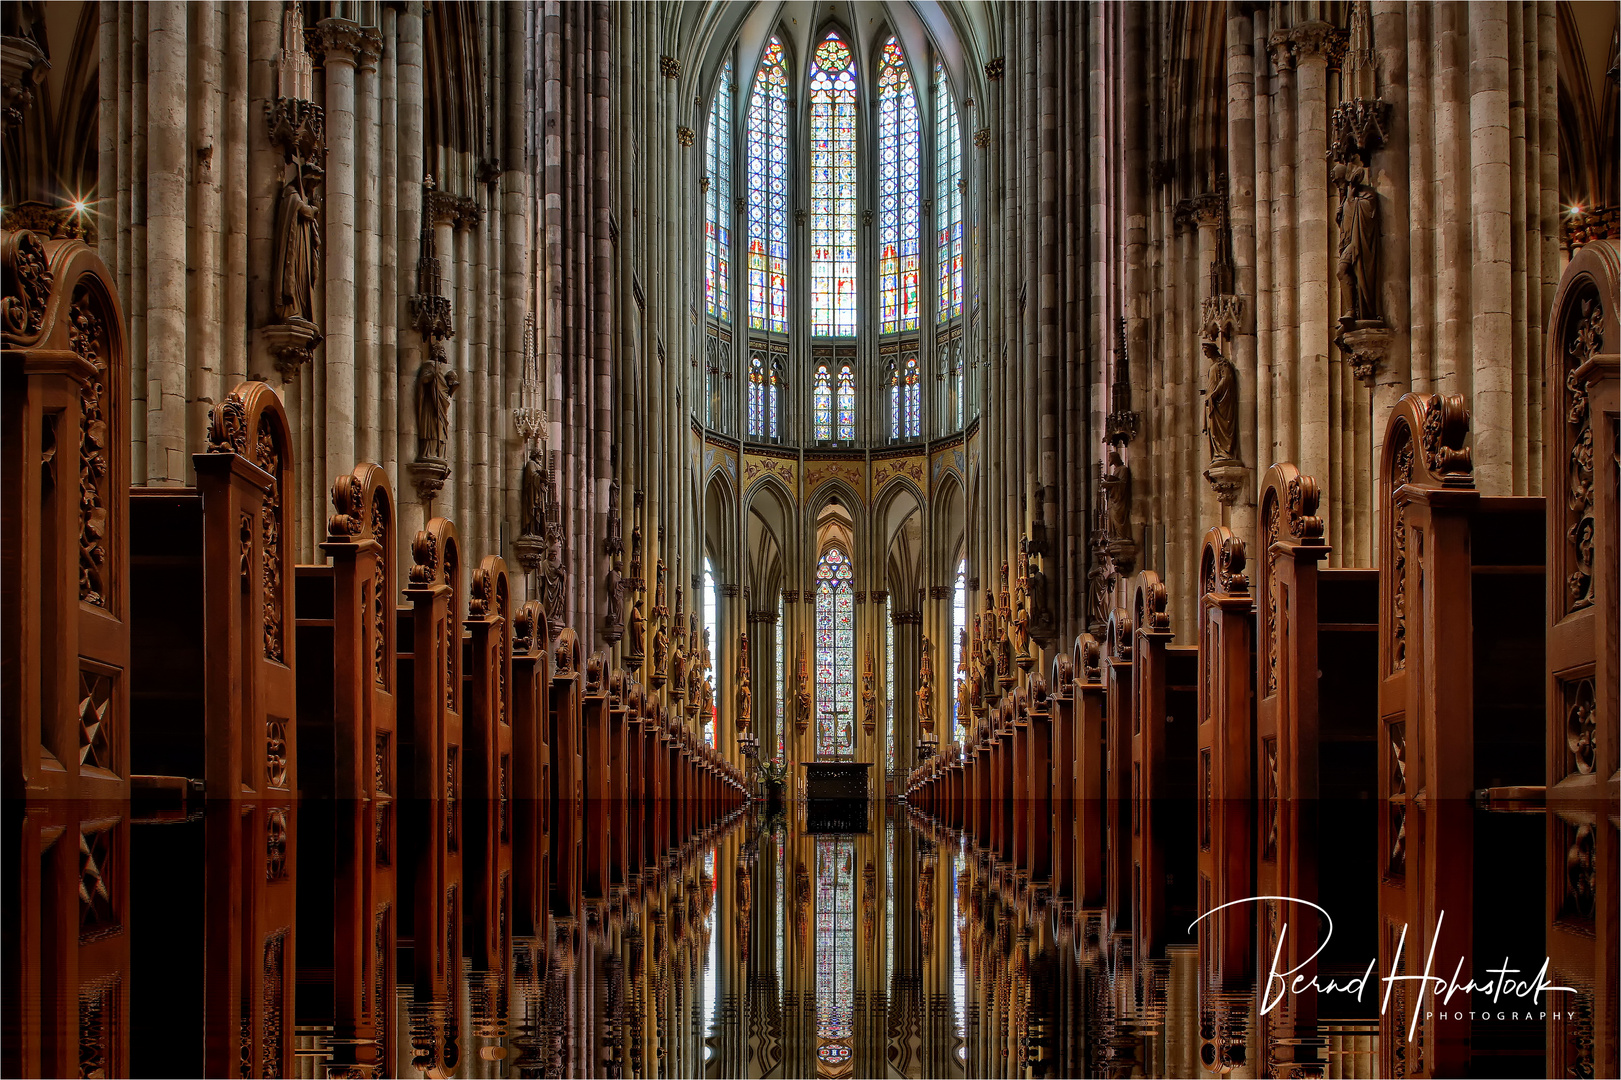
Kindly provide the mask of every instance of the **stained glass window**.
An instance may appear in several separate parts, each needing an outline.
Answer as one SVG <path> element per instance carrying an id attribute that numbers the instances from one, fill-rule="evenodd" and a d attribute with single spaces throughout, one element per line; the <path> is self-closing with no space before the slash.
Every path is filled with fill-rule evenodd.
<path id="1" fill-rule="evenodd" d="M 831 441 L 833 434 L 831 377 L 826 365 L 818 365 L 813 376 L 812 403 L 813 427 L 813 438 L 817 441 Z"/>
<path id="2" fill-rule="evenodd" d="M 729 221 L 732 205 L 731 165 L 732 159 L 732 62 L 728 60 L 722 70 L 710 113 L 707 149 L 708 186 L 705 195 L 706 225 L 706 293 L 708 314 L 726 321 L 730 321 L 729 290 L 730 229 Z"/>
<path id="3" fill-rule="evenodd" d="M 847 556 L 836 546 L 826 552 L 817 567 L 816 618 L 816 672 L 817 754 L 819 759 L 850 759 L 854 753 L 854 663 L 853 572 Z"/>
<path id="4" fill-rule="evenodd" d="M 817 837 L 816 942 L 816 993 L 817 1055 L 819 1062 L 833 1070 L 850 1063 L 853 1050 L 855 903 L 855 840 L 850 837 Z"/>
<path id="5" fill-rule="evenodd" d="M 787 333 L 788 245 L 788 78 L 782 41 L 773 36 L 768 43 L 757 73 L 747 116 L 748 279 L 750 328 Z"/>
<path id="6" fill-rule="evenodd" d="M 855 436 L 855 376 L 853 367 L 847 364 L 840 368 L 838 379 L 837 398 L 837 438 L 842 441 L 852 441 Z"/>
<path id="7" fill-rule="evenodd" d="M 966 742 L 967 728 L 967 718 L 958 715 L 957 694 L 965 673 L 958 669 L 961 658 L 961 636 L 967 625 L 966 609 L 967 589 L 967 575 L 966 558 L 960 561 L 956 577 L 953 607 L 952 655 L 950 661 L 954 670 L 952 708 L 955 738 L 960 743 Z"/>
<path id="8" fill-rule="evenodd" d="M 853 50 L 834 32 L 815 47 L 810 68 L 811 178 L 811 333 L 821 336 L 854 336 L 856 323 L 856 70 Z"/>
<path id="9" fill-rule="evenodd" d="M 934 98 L 936 129 L 936 210 L 938 255 L 938 307 L 940 318 L 949 319 L 961 316 L 963 295 L 963 199 L 960 187 L 961 165 L 958 119 L 943 65 L 937 61 L 934 71 Z"/>
<path id="10" fill-rule="evenodd" d="M 892 35 L 884 45 L 878 79 L 879 303 L 880 333 L 917 329 L 919 316 L 921 209 L 921 124 L 916 93 L 900 42 Z"/>
<path id="11" fill-rule="evenodd" d="M 751 437 L 775 439 L 779 433 L 778 422 L 781 378 L 778 366 L 762 344 L 750 346 L 748 397 L 748 433 Z"/>
<path id="12" fill-rule="evenodd" d="M 901 356 L 892 371 L 890 392 L 891 400 L 891 421 L 894 437 L 900 439 L 918 438 L 921 434 L 922 422 L 921 399 L 921 383 L 917 353 L 914 347 Z"/>

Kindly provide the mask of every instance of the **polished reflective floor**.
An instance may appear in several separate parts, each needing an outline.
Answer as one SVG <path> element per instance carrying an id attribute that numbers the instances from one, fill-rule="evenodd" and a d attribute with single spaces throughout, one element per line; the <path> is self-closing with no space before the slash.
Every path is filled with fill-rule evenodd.
<path id="1" fill-rule="evenodd" d="M 55 904 L 49 882 L 13 879 L 7 946 L 45 950 L 37 985 L 6 987 L 30 1004 L 8 1011 L 7 1040 L 61 1040 L 51 1018 L 74 1017 L 81 1075 L 292 1075 L 714 1077 L 1375 1076 L 1461 1059 L 1471 1075 L 1577 1075 L 1594 1026 L 1590 995 L 1512 985 L 1478 989 L 1501 966 L 1529 981 L 1584 912 L 1547 908 L 1592 893 L 1579 856 L 1581 827 L 1536 807 L 1427 807 L 1423 824 L 1383 822 L 1371 800 L 1252 810 L 1165 803 L 1146 808 L 1081 806 L 1054 827 L 1055 858 L 1031 851 L 1042 881 L 989 847 L 899 804 L 856 804 L 832 814 L 758 804 L 627 874 L 619 853 L 600 850 L 586 810 L 582 842 L 551 850 L 540 809 L 518 804 L 210 806 L 188 815 L 83 807 L 11 816 L 12 868 L 38 865 L 68 886 Z M 1441 987 L 1384 981 L 1415 951 L 1399 938 L 1411 910 L 1439 941 L 1435 975 L 1477 979 L 1472 1006 L 1467 990 L 1444 1008 Z M 1256 856 L 1220 863 L 1223 837 L 1254 837 Z M 1300 964 L 1316 981 L 1268 977 Z"/>

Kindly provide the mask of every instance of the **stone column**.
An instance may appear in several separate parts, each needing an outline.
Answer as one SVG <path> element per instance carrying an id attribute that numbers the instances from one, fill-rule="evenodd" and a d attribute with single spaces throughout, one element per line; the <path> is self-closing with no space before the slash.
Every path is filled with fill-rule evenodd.
<path id="1" fill-rule="evenodd" d="M 1330 493 L 1332 417 L 1329 328 L 1331 319 L 1329 303 L 1330 255 L 1326 163 L 1328 124 L 1327 97 L 1327 55 L 1333 28 L 1323 22 L 1309 22 L 1296 27 L 1291 37 L 1296 59 L 1296 184 L 1303 197 L 1296 199 L 1298 308 L 1298 347 L 1293 360 L 1300 365 L 1297 407 L 1299 411 L 1297 464 L 1304 473 L 1317 477 Z"/>
<path id="2" fill-rule="evenodd" d="M 1513 366 L 1521 358 L 1503 355 L 1516 330 L 1511 317 L 1512 255 L 1510 212 L 1508 17 L 1506 0 L 1486 0 L 1468 5 L 1469 178 L 1471 343 L 1472 391 L 1470 402 L 1476 484 L 1488 496 L 1514 493 Z"/>
<path id="3" fill-rule="evenodd" d="M 146 161 L 145 251 L 146 383 L 146 485 L 182 486 L 190 473 L 185 412 L 188 390 L 186 366 L 187 309 L 188 41 L 188 7 L 177 0 L 157 0 L 147 8 L 145 113 Z M 130 298 L 130 308 L 138 307 L 138 297 Z M 132 126 L 143 128 L 139 114 Z"/>

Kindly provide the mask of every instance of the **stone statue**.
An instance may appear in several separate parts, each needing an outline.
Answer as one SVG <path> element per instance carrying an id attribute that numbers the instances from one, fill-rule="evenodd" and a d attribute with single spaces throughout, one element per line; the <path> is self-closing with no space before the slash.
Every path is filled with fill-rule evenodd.
<path id="1" fill-rule="evenodd" d="M 521 481 L 521 506 L 522 510 L 521 531 L 522 535 L 544 536 L 549 498 L 549 477 L 539 448 L 531 448 L 524 463 Z"/>
<path id="2" fill-rule="evenodd" d="M 618 629 L 622 624 L 624 587 L 620 560 L 615 558 L 605 578 L 606 610 L 605 625 L 611 629 Z"/>
<path id="3" fill-rule="evenodd" d="M 639 657 L 645 655 L 645 638 L 646 622 L 642 607 L 642 602 L 639 597 L 633 603 L 630 615 L 629 632 L 629 655 Z"/>
<path id="4" fill-rule="evenodd" d="M 616 556 L 622 554 L 623 548 L 622 520 L 620 506 L 620 488 L 617 480 L 611 480 L 609 488 L 605 550 L 605 555 Z"/>
<path id="5" fill-rule="evenodd" d="M 701 662 L 702 670 L 706 672 L 713 670 L 709 627 L 705 627 L 702 633 Z M 748 647 L 746 633 L 742 638 L 742 664 L 741 669 L 746 675 L 748 671 L 747 653 Z"/>
<path id="6" fill-rule="evenodd" d="M 661 557 L 656 567 L 655 590 L 653 608 L 654 614 L 662 614 L 667 611 L 666 602 L 666 588 L 667 566 Z"/>
<path id="7" fill-rule="evenodd" d="M 1218 341 L 1206 339 L 1203 343 L 1203 351 L 1210 362 L 1209 385 L 1206 396 L 1204 430 L 1207 435 L 1212 463 L 1237 459 L 1237 421 L 1238 393 L 1236 368 L 1222 352 Z"/>
<path id="8" fill-rule="evenodd" d="M 1039 562 L 1032 560 L 1029 575 L 1030 624 L 1038 631 L 1045 631 L 1051 628 L 1054 622 L 1050 602 L 1048 582 L 1040 566 Z"/>
<path id="9" fill-rule="evenodd" d="M 655 629 L 652 641 L 652 669 L 654 673 L 662 674 L 665 670 L 665 665 L 668 654 L 668 637 L 661 621 Z"/>
<path id="10" fill-rule="evenodd" d="M 445 460 L 449 431 L 449 416 L 451 400 L 459 386 L 460 379 L 454 368 L 446 360 L 442 348 L 436 346 L 422 365 L 418 377 L 419 396 L 417 410 L 419 459 Z"/>
<path id="11" fill-rule="evenodd" d="M 297 163 L 294 174 L 284 185 L 279 203 L 278 230 L 275 258 L 275 312 L 282 322 L 313 322 L 315 285 L 321 258 L 322 241 L 319 222 L 319 208 L 314 199 L 314 190 L 323 175 L 322 166 L 312 161 Z"/>
<path id="12" fill-rule="evenodd" d="M 1338 261 L 1336 273 L 1340 283 L 1345 311 L 1340 323 L 1349 330 L 1359 324 L 1377 323 L 1380 319 L 1377 300 L 1376 262 L 1378 234 L 1378 196 L 1369 184 L 1370 174 L 1359 153 L 1353 150 L 1345 160 L 1334 165 L 1331 172 L 1331 182 L 1339 189 L 1340 199 L 1335 219 L 1339 229 Z"/>
<path id="13" fill-rule="evenodd" d="M 631 544 L 629 574 L 631 580 L 637 587 L 641 587 L 642 571 L 642 531 L 640 523 L 633 528 L 631 539 Z"/>
<path id="14" fill-rule="evenodd" d="M 748 678 L 745 672 L 738 689 L 739 715 L 739 727 L 748 728 L 751 715 L 752 692 Z"/>
<path id="15" fill-rule="evenodd" d="M 1129 540 L 1131 536 L 1131 479 L 1129 466 L 1124 463 L 1118 448 L 1110 448 L 1108 460 L 1108 470 L 1100 481 L 1107 509 L 1108 536 L 1113 540 Z"/>
<path id="16" fill-rule="evenodd" d="M 1089 629 L 1096 635 L 1106 624 L 1109 607 L 1109 586 L 1107 572 L 1101 560 L 1096 558 L 1087 576 L 1087 612 Z"/>
<path id="17" fill-rule="evenodd" d="M 1013 646 L 1016 660 L 1030 660 L 1030 635 L 1029 631 L 1030 615 L 1028 602 L 1022 599 L 1015 610 L 1010 631 L 1010 640 Z"/>

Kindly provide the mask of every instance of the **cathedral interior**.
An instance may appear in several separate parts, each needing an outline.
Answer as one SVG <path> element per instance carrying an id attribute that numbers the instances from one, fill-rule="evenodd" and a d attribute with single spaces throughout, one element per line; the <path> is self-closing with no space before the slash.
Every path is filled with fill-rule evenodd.
<path id="1" fill-rule="evenodd" d="M 1227 0 L 1071 3 L 974 0 L 5 0 L 0 5 L 0 378 L 2 384 L 0 1072 L 8 1076 L 1129 1077 L 1615 1076 L 1621 1073 L 1621 632 L 1621 101 L 1617 5 L 1583 0 Z"/>

